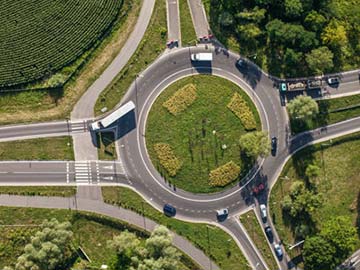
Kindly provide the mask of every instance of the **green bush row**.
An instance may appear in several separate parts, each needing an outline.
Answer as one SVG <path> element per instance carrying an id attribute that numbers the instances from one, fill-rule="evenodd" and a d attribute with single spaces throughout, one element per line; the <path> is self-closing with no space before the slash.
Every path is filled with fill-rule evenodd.
<path id="1" fill-rule="evenodd" d="M 239 176 L 240 172 L 240 166 L 239 166 L 232 161 L 231 161 L 211 171 L 210 172 L 209 177 L 210 183 L 208 183 L 212 186 L 225 186 L 235 180 Z"/>
<path id="2" fill-rule="evenodd" d="M 256 121 L 253 113 L 247 103 L 242 97 L 240 94 L 236 93 L 235 92 L 227 106 L 227 108 L 231 110 L 240 120 L 246 130 L 255 130 L 256 128 Z"/>
<path id="3" fill-rule="evenodd" d="M 158 143 L 154 145 L 154 149 L 156 153 L 161 165 L 166 169 L 170 176 L 175 176 L 177 172 L 181 167 L 182 166 L 182 162 L 176 157 L 170 145 L 168 144 L 162 143 Z"/>
<path id="4" fill-rule="evenodd" d="M 188 84 L 183 87 L 174 93 L 167 101 L 163 103 L 163 106 L 172 114 L 176 116 L 178 114 L 183 111 L 193 103 L 197 97 L 196 92 L 196 88 L 194 84 Z"/>

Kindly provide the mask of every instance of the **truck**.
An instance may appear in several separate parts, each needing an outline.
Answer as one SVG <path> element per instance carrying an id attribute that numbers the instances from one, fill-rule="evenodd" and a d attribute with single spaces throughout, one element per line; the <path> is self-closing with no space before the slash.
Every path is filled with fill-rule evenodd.
<path id="1" fill-rule="evenodd" d="M 307 90 L 317 89 L 321 88 L 322 84 L 322 80 L 320 79 L 315 79 L 311 80 L 303 81 L 285 82 L 282 82 L 279 84 L 279 88 L 280 92 L 291 91 L 303 91 L 309 89 Z"/>
<path id="2" fill-rule="evenodd" d="M 212 53 L 193 53 L 195 54 L 191 54 L 191 60 L 194 61 L 211 61 L 213 60 L 213 56 Z"/>

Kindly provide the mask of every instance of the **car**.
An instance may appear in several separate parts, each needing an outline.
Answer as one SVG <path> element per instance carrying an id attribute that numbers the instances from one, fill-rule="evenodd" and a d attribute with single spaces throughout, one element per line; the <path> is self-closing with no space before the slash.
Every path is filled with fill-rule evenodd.
<path id="1" fill-rule="evenodd" d="M 281 92 L 287 91 L 287 84 L 283 82 L 281 84 L 280 82 L 280 87 L 279 88 Z"/>
<path id="2" fill-rule="evenodd" d="M 247 60 L 242 59 L 238 59 L 240 60 L 237 60 L 236 65 L 238 68 L 246 69 L 248 65 L 249 64 L 245 61 Z"/>
<path id="3" fill-rule="evenodd" d="M 176 215 L 176 208 L 169 204 L 165 204 L 163 208 L 164 214 L 169 217 L 172 217 Z"/>
<path id="4" fill-rule="evenodd" d="M 227 218 L 228 214 L 229 213 L 227 208 L 222 208 L 224 209 L 217 210 L 216 213 L 217 218 L 219 221 L 223 221 Z"/>
<path id="5" fill-rule="evenodd" d="M 337 77 L 329 77 L 327 80 L 328 84 L 331 85 L 339 84 L 340 82 L 339 78 Z"/>
<path id="6" fill-rule="evenodd" d="M 262 183 L 260 183 L 260 184 L 252 188 L 253 195 L 255 195 L 255 196 L 260 194 L 265 188 L 264 184 Z"/>
<path id="7" fill-rule="evenodd" d="M 270 243 L 273 243 L 273 234 L 270 226 L 266 226 L 264 230 L 267 237 Z"/>
<path id="8" fill-rule="evenodd" d="M 267 216 L 266 206 L 263 204 L 261 204 L 260 207 L 260 211 L 261 217 L 264 223 L 266 222 Z"/>
<path id="9" fill-rule="evenodd" d="M 272 137 L 271 140 L 271 152 L 274 157 L 276 155 L 277 147 L 277 137 Z"/>
<path id="10" fill-rule="evenodd" d="M 279 244 L 275 244 L 274 246 L 274 250 L 276 255 L 279 260 L 282 260 L 283 256 L 283 252 L 280 245 Z"/>

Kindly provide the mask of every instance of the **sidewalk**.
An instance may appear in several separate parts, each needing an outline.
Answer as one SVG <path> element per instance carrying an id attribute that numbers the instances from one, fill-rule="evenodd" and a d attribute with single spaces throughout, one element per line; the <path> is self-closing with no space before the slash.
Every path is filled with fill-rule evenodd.
<path id="1" fill-rule="evenodd" d="M 198 38 L 209 34 L 209 27 L 204 6 L 201 0 L 188 0 L 188 2 L 192 19 L 196 34 Z"/>
<path id="2" fill-rule="evenodd" d="M 21 207 L 48 208 L 68 209 L 92 212 L 99 214 L 104 215 L 127 222 L 138 227 L 146 230 L 150 232 L 153 231 L 158 224 L 151 220 L 131 211 L 115 206 L 110 205 L 98 200 L 92 200 L 79 198 L 78 196 L 65 198 L 63 197 L 52 197 L 30 196 L 0 195 L 0 206 Z M 174 233 L 173 234 L 173 242 L 174 246 L 181 250 L 191 258 L 204 269 L 208 270 L 209 269 L 216 270 L 220 269 L 213 262 L 210 268 L 209 262 L 209 258 L 199 249 L 194 246 L 186 239 Z"/>

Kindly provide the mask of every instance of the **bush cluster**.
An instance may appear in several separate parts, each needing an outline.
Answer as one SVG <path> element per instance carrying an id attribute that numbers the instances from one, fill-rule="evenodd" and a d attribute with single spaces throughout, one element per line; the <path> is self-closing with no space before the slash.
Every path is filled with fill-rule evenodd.
<path id="1" fill-rule="evenodd" d="M 183 111 L 193 103 L 197 97 L 196 92 L 196 88 L 194 84 L 188 84 L 183 87 L 174 93 L 167 101 L 163 103 L 163 106 L 172 114 L 176 116 L 178 114 Z"/>
<path id="2" fill-rule="evenodd" d="M 247 103 L 242 97 L 240 94 L 236 93 L 235 92 L 227 106 L 227 108 L 231 110 L 240 120 L 246 130 L 252 130 L 256 129 L 256 121 L 254 116 L 250 108 Z"/>
<path id="3" fill-rule="evenodd" d="M 175 176 L 177 172 L 181 167 L 182 163 L 175 155 L 169 144 L 162 143 L 158 143 L 154 145 L 154 149 L 159 160 L 161 165 L 164 167 L 170 176 Z"/>
<path id="4" fill-rule="evenodd" d="M 229 162 L 211 171 L 209 175 L 210 183 L 211 186 L 224 186 L 230 183 L 236 179 L 239 175 L 240 171 L 240 166 L 239 166 L 232 161 Z"/>

